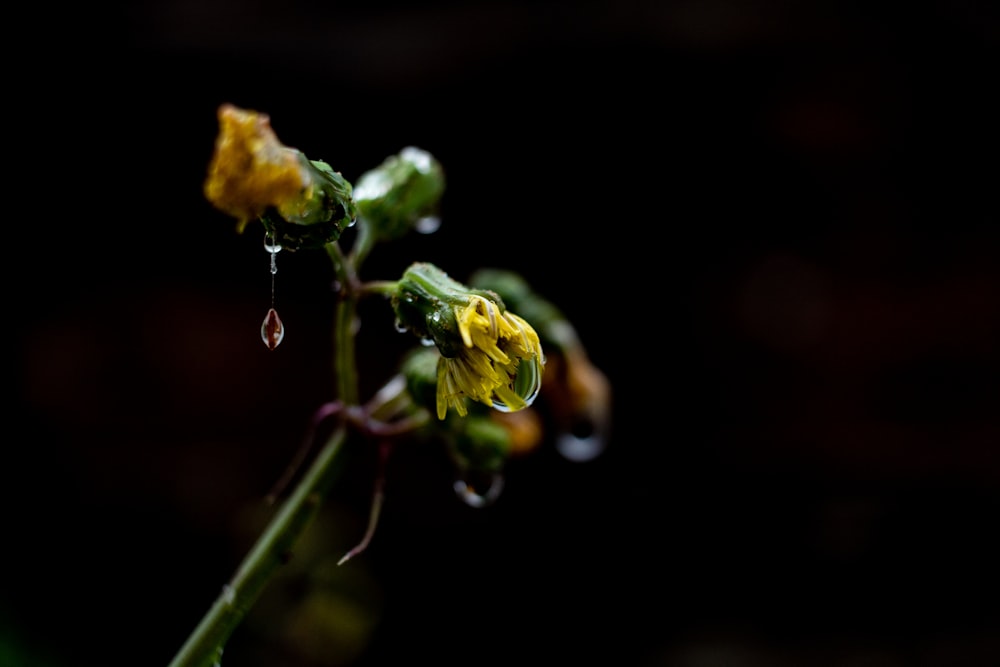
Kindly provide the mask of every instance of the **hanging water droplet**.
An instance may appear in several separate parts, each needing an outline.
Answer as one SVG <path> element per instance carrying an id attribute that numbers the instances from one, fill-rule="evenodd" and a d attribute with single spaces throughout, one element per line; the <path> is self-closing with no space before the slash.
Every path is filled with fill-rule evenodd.
<path id="1" fill-rule="evenodd" d="M 557 435 L 555 441 L 556 450 L 565 458 L 575 462 L 582 462 L 592 460 L 601 454 L 608 446 L 610 431 L 610 421 L 607 414 L 602 411 L 593 412 L 585 410 L 573 415 L 571 419 L 561 419 L 564 423 L 560 425 L 562 429 Z"/>
<path id="2" fill-rule="evenodd" d="M 503 489 L 505 480 L 501 472 L 466 470 L 455 481 L 453 486 L 456 493 L 461 500 L 471 507 L 478 508 L 486 507 L 493 504 L 499 497 Z"/>
<path id="3" fill-rule="evenodd" d="M 561 433 L 556 437 L 555 446 L 558 452 L 566 459 L 576 462 L 584 462 L 594 459 L 604 451 L 607 445 L 607 441 L 602 434 L 596 432 L 588 436 L 578 436 L 572 433 Z"/>
<path id="4" fill-rule="evenodd" d="M 274 350 L 281 343 L 284 336 L 284 326 L 275 309 L 272 306 L 269 310 L 261 326 L 261 336 L 263 341 L 269 350 Z"/>
<path id="5" fill-rule="evenodd" d="M 423 337 L 419 339 L 420 344 L 425 347 L 432 347 L 436 345 L 435 341 L 429 337 Z"/>
<path id="6" fill-rule="evenodd" d="M 281 251 L 283 247 L 277 242 L 272 242 L 270 235 L 265 235 L 264 242 L 264 249 L 269 253 L 273 255 Z"/>
<path id="7" fill-rule="evenodd" d="M 421 234 L 431 234 L 437 231 L 441 225 L 441 219 L 437 216 L 425 216 L 416 220 L 414 227 L 415 231 Z"/>
<path id="8" fill-rule="evenodd" d="M 397 317 L 394 321 L 394 326 L 398 333 L 405 333 L 409 330 L 407 326 Z"/>
<path id="9" fill-rule="evenodd" d="M 522 409 L 531 405 L 537 397 L 541 388 L 543 371 L 542 362 L 538 355 L 528 359 L 522 359 L 518 364 L 513 383 L 510 388 L 519 400 L 513 405 L 495 392 L 491 398 L 493 407 L 502 412 L 512 412 Z"/>

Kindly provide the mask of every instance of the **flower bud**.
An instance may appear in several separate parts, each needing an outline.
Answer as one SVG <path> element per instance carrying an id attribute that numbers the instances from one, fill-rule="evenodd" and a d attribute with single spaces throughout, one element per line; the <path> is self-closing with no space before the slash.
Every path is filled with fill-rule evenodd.
<path id="1" fill-rule="evenodd" d="M 450 453 L 461 469 L 483 472 L 498 472 L 503 469 L 509 457 L 511 446 L 511 436 L 507 429 L 500 423 L 486 415 L 472 414 L 462 421 L 462 428 L 454 430 L 448 441 Z"/>
<path id="2" fill-rule="evenodd" d="M 445 183 L 443 169 L 431 154 L 419 148 L 406 147 L 397 155 L 388 157 L 380 166 L 365 173 L 357 180 L 353 196 L 365 224 L 370 225 L 375 238 L 381 240 L 393 240 L 401 237 L 415 226 L 420 219 L 436 214 Z"/>
<path id="3" fill-rule="evenodd" d="M 241 233 L 250 220 L 259 218 L 265 226 L 270 242 L 290 250 L 318 247 L 337 240 L 344 229 L 352 224 L 357 216 L 357 208 L 351 197 L 353 187 L 325 162 L 308 160 L 299 150 L 282 145 L 273 131 L 267 115 L 226 104 L 219 107 L 218 116 L 220 127 L 204 187 L 205 196 L 215 207 L 237 219 L 237 231 Z"/>
<path id="4" fill-rule="evenodd" d="M 454 280 L 434 265 L 427 263 L 414 263 L 405 272 L 392 297 L 392 304 L 398 323 L 420 338 L 434 343 L 441 355 L 437 365 L 436 410 L 439 420 L 444 418 L 450 406 L 462 416 L 467 414 L 466 397 L 505 412 L 512 412 L 529 406 L 538 394 L 545 362 L 539 338 L 530 324 L 506 308 L 497 294 L 486 290 L 473 290 Z"/>
<path id="5" fill-rule="evenodd" d="M 400 371 L 406 382 L 406 389 L 416 404 L 432 412 L 436 412 L 437 372 L 437 366 L 440 355 L 438 351 L 431 347 L 419 346 L 405 355 L 401 363 Z"/>

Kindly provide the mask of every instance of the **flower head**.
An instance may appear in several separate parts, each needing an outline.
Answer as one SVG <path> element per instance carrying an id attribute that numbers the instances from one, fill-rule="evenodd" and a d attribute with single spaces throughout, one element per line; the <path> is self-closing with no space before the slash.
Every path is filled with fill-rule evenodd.
<path id="1" fill-rule="evenodd" d="M 515 412 L 531 405 L 540 389 L 545 360 L 538 335 L 527 321 L 505 308 L 499 296 L 486 290 L 473 290 L 453 280 L 434 265 L 416 262 L 405 272 L 393 297 L 393 305 L 400 323 L 421 338 L 432 340 L 441 354 L 437 364 L 436 410 L 439 419 L 444 419 L 450 407 L 463 417 L 468 411 L 464 401 L 468 398 L 504 412 Z"/>
<path id="2" fill-rule="evenodd" d="M 540 387 L 542 350 L 537 334 L 526 321 L 509 311 L 502 312 L 495 302 L 473 293 L 464 306 L 454 306 L 454 314 L 463 345 L 454 357 L 442 357 L 438 364 L 437 413 L 439 418 L 443 418 L 448 408 L 453 408 L 463 417 L 466 413 L 464 396 L 504 411 L 513 412 L 528 406 Z"/>
<path id="3" fill-rule="evenodd" d="M 260 218 L 273 242 L 291 250 L 307 247 L 319 247 L 328 242 L 337 240 L 344 228 L 352 224 L 357 216 L 357 207 L 351 198 L 352 186 L 325 162 L 308 159 L 303 153 L 280 142 L 272 129 L 268 115 L 225 104 L 218 108 L 219 131 L 204 187 L 205 196 L 215 207 L 237 219 L 237 230 L 241 233 L 250 220 Z"/>
<path id="4" fill-rule="evenodd" d="M 299 200 L 301 194 L 311 186 L 312 182 L 309 174 L 302 163 L 301 153 L 282 144 L 273 131 L 267 115 L 225 104 L 218 109 L 219 131 L 204 188 L 207 199 L 219 209 L 238 219 L 240 231 L 249 220 L 259 217 L 269 207 L 287 209 Z"/>

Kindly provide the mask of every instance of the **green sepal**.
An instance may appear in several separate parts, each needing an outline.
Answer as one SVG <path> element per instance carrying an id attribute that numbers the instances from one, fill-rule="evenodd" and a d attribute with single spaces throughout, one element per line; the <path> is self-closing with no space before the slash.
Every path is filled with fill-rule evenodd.
<path id="1" fill-rule="evenodd" d="M 277 243 L 284 249 L 292 251 L 303 249 L 316 249 L 338 240 L 345 229 L 353 225 L 358 217 L 358 207 L 352 196 L 352 185 L 339 173 L 333 170 L 327 163 L 316 160 L 309 160 L 302 156 L 303 166 L 309 173 L 313 182 L 313 189 L 300 214 L 284 217 L 272 206 L 260 218 L 271 243 Z"/>
<path id="2" fill-rule="evenodd" d="M 442 270 L 430 263 L 418 262 L 409 266 L 399 281 L 391 300 L 398 324 L 413 332 L 419 338 L 432 340 L 444 357 L 457 357 L 464 345 L 459 331 L 454 308 L 467 306 L 470 295 L 478 295 L 493 301 L 498 307 L 501 315 L 506 309 L 499 295 L 489 290 L 471 288 L 451 278 Z"/>

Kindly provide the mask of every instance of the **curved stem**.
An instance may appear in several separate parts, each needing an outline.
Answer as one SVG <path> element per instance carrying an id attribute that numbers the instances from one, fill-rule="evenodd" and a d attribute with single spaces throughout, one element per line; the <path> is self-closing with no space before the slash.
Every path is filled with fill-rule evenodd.
<path id="1" fill-rule="evenodd" d="M 224 645 L 254 603 L 274 572 L 286 561 L 296 541 L 314 517 L 335 476 L 337 455 L 346 439 L 346 427 L 342 424 L 335 429 L 295 490 L 272 520 L 194 631 L 171 662 L 169 667 L 213 667 L 220 663 Z"/>
<path id="2" fill-rule="evenodd" d="M 354 244 L 350 252 L 351 265 L 358 269 L 369 254 L 375 243 L 375 236 L 367 220 L 359 216 L 357 223 L 357 236 Z"/>

